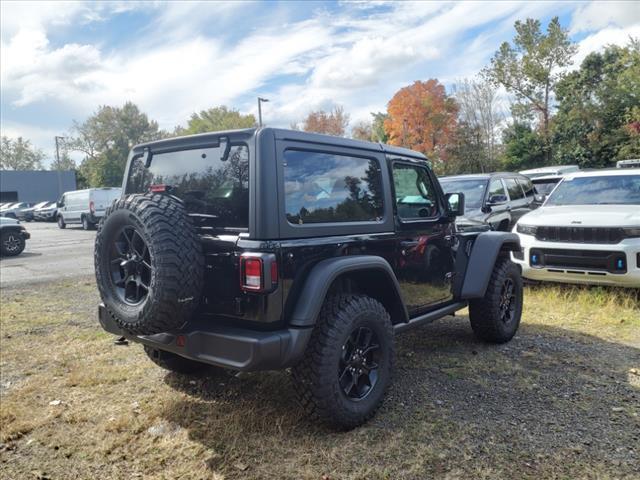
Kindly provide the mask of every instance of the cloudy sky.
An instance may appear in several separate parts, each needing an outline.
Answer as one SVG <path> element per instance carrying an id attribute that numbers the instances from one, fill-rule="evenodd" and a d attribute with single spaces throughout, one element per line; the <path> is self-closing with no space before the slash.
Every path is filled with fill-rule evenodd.
<path id="1" fill-rule="evenodd" d="M 556 14 L 580 47 L 577 63 L 588 53 L 610 43 L 625 44 L 629 36 L 640 37 L 640 9 L 635 2 L 401 2 L 257 2 L 207 3 L 187 2 L 1 2 L 0 94 L 2 135 L 27 137 L 51 156 L 54 136 L 67 134 L 74 120 L 82 121 L 100 105 L 120 105 L 130 99 L 166 129 L 185 123 L 192 112 L 222 104 L 255 114 L 257 95 L 271 99 L 264 109 L 266 124 L 285 127 L 315 109 L 343 105 L 353 121 L 369 118 L 369 112 L 382 111 L 395 91 L 415 80 L 437 78 L 448 86 L 458 78 L 474 76 L 488 61 L 502 41 L 513 39 L 515 20 L 533 16 L 546 23 Z"/>

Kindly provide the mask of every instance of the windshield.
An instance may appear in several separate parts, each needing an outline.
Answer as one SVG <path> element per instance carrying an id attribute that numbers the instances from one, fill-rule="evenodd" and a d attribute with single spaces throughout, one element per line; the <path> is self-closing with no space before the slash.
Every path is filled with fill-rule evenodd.
<path id="1" fill-rule="evenodd" d="M 542 195 L 549 195 L 558 183 L 560 179 L 555 179 L 551 180 L 547 180 L 542 182 L 535 182 L 534 185 L 537 192 Z"/>
<path id="2" fill-rule="evenodd" d="M 147 193 L 152 185 L 167 185 L 169 193 L 183 200 L 190 215 L 200 218 L 205 225 L 244 230 L 248 229 L 249 221 L 249 149 L 245 144 L 232 145 L 227 160 L 221 160 L 225 144 L 221 147 L 201 148 L 156 154 L 152 155 L 150 166 L 146 168 L 143 159 L 139 158 L 132 163 L 125 193 Z"/>
<path id="3" fill-rule="evenodd" d="M 464 193 L 465 199 L 465 210 L 481 209 L 482 207 L 487 180 L 485 179 L 470 179 L 468 180 L 441 180 L 441 185 L 445 193 L 455 193 L 460 192 Z"/>
<path id="4" fill-rule="evenodd" d="M 640 204 L 640 175 L 618 175 L 610 176 L 565 178 L 552 193 L 544 205 L 587 205 L 610 204 Z"/>

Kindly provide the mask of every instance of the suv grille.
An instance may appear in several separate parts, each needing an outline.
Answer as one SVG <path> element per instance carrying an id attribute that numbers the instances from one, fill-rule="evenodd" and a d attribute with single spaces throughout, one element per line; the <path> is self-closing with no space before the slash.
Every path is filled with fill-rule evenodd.
<path id="1" fill-rule="evenodd" d="M 541 249 L 535 248 L 530 251 L 529 261 L 531 266 L 535 268 L 553 268 L 587 270 L 604 271 L 615 274 L 623 274 L 627 272 L 626 257 L 624 252 L 577 250 L 547 249 Z"/>
<path id="2" fill-rule="evenodd" d="M 605 227 L 564 227 L 542 226 L 537 228 L 536 235 L 536 239 L 542 241 L 561 242 L 584 243 L 615 244 L 620 242 L 624 237 L 624 232 L 622 228 L 616 227 L 607 228 Z"/>

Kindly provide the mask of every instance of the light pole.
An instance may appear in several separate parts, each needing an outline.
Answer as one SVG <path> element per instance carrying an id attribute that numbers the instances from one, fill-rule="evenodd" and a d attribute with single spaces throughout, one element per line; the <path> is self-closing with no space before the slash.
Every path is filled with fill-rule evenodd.
<path id="1" fill-rule="evenodd" d="M 262 114 L 261 103 L 264 102 L 269 102 L 269 100 L 264 98 L 258 97 L 258 106 L 259 124 L 260 128 L 262 125 Z"/>
<path id="2" fill-rule="evenodd" d="M 62 194 L 62 185 L 60 165 L 59 146 L 59 140 L 64 141 L 66 137 L 59 136 L 55 136 L 56 154 L 56 161 L 57 165 L 56 165 L 58 185 L 58 199 Z"/>

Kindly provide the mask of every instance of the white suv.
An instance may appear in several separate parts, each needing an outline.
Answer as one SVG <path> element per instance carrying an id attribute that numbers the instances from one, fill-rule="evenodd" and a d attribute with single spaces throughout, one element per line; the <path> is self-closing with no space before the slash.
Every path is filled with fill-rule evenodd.
<path id="1" fill-rule="evenodd" d="M 523 250 L 512 254 L 512 260 L 522 267 L 522 275 L 528 279 L 560 282 L 640 287 L 640 170 L 602 170 L 567 174 L 550 195 L 542 207 L 527 214 L 519 220 L 514 230 L 519 234 Z"/>

